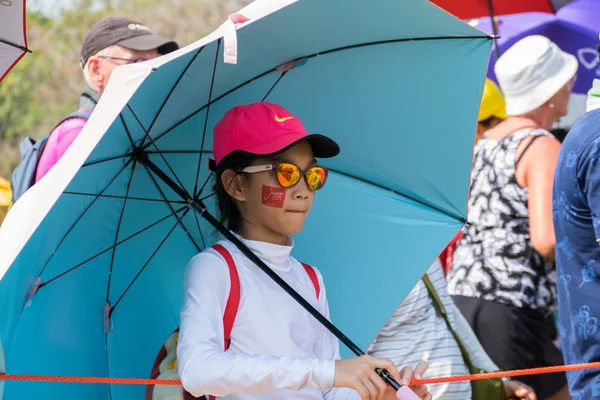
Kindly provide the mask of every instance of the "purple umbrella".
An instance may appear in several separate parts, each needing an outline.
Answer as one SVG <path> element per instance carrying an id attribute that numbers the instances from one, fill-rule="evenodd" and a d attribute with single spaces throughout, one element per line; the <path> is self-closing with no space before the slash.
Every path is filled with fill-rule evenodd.
<path id="1" fill-rule="evenodd" d="M 495 42 L 501 54 L 519 40 L 529 35 L 537 34 L 545 36 L 557 44 L 562 50 L 574 55 L 579 60 L 578 78 L 573 90 L 569 108 L 569 114 L 561 120 L 557 127 L 568 128 L 585 113 L 586 94 L 592 84 L 593 79 L 600 79 L 600 62 L 598 56 L 598 47 L 600 12 L 600 2 L 596 0 L 577 0 L 563 7 L 555 14 L 534 12 L 501 16 L 496 18 L 500 39 Z M 491 21 L 488 17 L 469 21 L 471 25 L 489 34 L 493 32 Z M 497 58 L 496 53 L 491 53 L 488 76 L 497 82 L 493 69 Z"/>

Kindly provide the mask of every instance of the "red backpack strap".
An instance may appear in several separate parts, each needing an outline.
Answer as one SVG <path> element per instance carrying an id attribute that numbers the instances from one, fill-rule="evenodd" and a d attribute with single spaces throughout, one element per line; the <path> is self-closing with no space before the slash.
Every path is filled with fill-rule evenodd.
<path id="1" fill-rule="evenodd" d="M 231 333 L 238 310 L 240 301 L 240 284 L 238 272 L 234 261 L 229 251 L 223 246 L 218 244 L 212 247 L 225 259 L 229 269 L 231 287 L 223 317 L 224 335 L 224 347 L 226 351 L 229 346 Z"/>
<path id="2" fill-rule="evenodd" d="M 318 279 L 317 274 L 314 268 L 311 266 L 307 264 L 301 262 L 301 264 L 304 268 L 309 277 L 312 282 L 315 289 L 317 300 L 319 300 L 320 294 L 320 285 Z"/>
<path id="3" fill-rule="evenodd" d="M 233 259 L 229 251 L 223 246 L 218 244 L 213 246 L 213 249 L 217 251 L 224 259 L 228 266 L 230 277 L 230 291 L 223 317 L 224 335 L 224 349 L 227 350 L 230 344 L 230 339 L 231 333 L 239 307 L 240 299 L 240 283 L 237 268 Z M 215 400 L 215 396 L 206 396 L 208 400 Z"/>
<path id="4" fill-rule="evenodd" d="M 238 272 L 234 261 L 229 251 L 223 246 L 218 244 L 212 247 L 224 258 L 228 266 L 230 277 L 230 291 L 226 305 L 223 318 L 224 334 L 224 347 L 226 351 L 229 347 L 232 328 L 239 308 L 240 298 L 240 284 Z M 166 349 L 163 344 L 153 366 L 151 374 L 151 379 L 155 379 L 160 373 L 159 369 L 161 361 L 165 358 L 167 353 Z M 189 393 L 182 389 L 183 400 L 195 400 L 202 399 L 215 400 L 215 396 L 203 396 L 196 398 Z M 145 400 L 152 400 L 153 395 L 154 385 L 147 385 Z M 176 329 L 176 333 L 179 329 L 179 328 Z"/>

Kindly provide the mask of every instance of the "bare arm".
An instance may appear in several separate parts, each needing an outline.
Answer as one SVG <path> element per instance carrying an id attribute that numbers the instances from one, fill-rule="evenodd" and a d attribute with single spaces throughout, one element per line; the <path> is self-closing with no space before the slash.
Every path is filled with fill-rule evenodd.
<path id="1" fill-rule="evenodd" d="M 518 165 L 516 173 L 517 182 L 523 187 L 527 188 L 529 192 L 529 200 L 528 204 L 530 235 L 533 248 L 546 259 L 555 260 L 555 240 L 552 213 L 552 194 L 554 174 L 560 148 L 560 144 L 556 139 L 548 137 L 539 137 L 523 155 Z M 523 141 L 517 150 L 517 160 L 528 143 L 530 139 Z"/>

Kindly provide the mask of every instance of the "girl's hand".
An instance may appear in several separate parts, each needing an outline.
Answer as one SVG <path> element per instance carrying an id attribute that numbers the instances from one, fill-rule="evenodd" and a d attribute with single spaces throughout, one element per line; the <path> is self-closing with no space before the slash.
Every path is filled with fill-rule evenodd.
<path id="1" fill-rule="evenodd" d="M 429 365 L 424 361 L 420 361 L 414 370 L 410 367 L 404 367 L 400 372 L 401 380 L 398 382 L 405 386 L 409 385 L 411 380 L 417 380 L 422 379 L 423 375 L 426 371 Z M 424 400 L 432 400 L 432 397 L 425 385 L 413 385 L 408 387 L 421 399 Z M 384 400 L 391 400 L 396 399 L 396 393 L 394 389 L 388 386 L 388 389 L 384 398 Z"/>
<path id="2" fill-rule="evenodd" d="M 334 380 L 334 387 L 346 387 L 351 388 L 357 391 L 363 400 L 382 400 L 386 394 L 389 386 L 384 381 L 374 370 L 378 368 L 387 370 L 394 379 L 400 382 L 401 377 L 396 367 L 392 361 L 384 359 L 379 359 L 367 355 L 356 358 L 341 360 L 336 360 L 336 364 Z M 403 378 L 411 380 L 412 370 L 410 368 L 410 373 L 404 372 Z"/>
<path id="3" fill-rule="evenodd" d="M 506 398 L 507 399 L 537 400 L 536 394 L 532 388 L 518 381 L 509 380 L 504 383 Z"/>

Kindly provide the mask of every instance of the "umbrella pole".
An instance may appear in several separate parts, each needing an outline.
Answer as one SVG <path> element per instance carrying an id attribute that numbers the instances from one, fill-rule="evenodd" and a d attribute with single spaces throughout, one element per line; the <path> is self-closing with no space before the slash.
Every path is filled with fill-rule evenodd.
<path id="1" fill-rule="evenodd" d="M 488 0 L 488 6 L 493 32 L 493 34 L 496 40 L 498 37 L 498 28 L 496 24 L 493 4 L 493 0 Z M 494 45 L 496 57 L 497 60 L 500 56 L 500 53 L 497 42 L 498 41 L 494 40 Z"/>
<path id="2" fill-rule="evenodd" d="M 358 356 L 365 355 L 364 351 L 360 348 L 346 336 L 334 325 L 300 295 L 270 268 L 254 253 L 238 239 L 233 234 L 208 212 L 207 208 L 201 200 L 197 199 L 189 198 L 185 191 L 156 165 L 148 158 L 147 154 L 137 151 L 134 155 L 138 162 L 145 166 L 167 185 L 184 200 L 188 203 L 188 207 L 196 212 L 230 241 L 245 255 L 253 262 L 285 291 L 314 317 L 352 351 Z M 396 390 L 400 389 L 401 385 L 392 378 L 388 371 L 379 369 L 376 371 L 386 382 Z"/>

